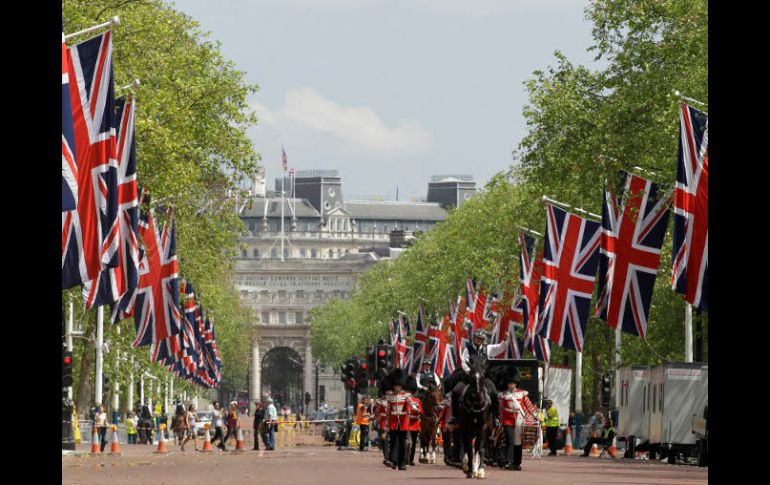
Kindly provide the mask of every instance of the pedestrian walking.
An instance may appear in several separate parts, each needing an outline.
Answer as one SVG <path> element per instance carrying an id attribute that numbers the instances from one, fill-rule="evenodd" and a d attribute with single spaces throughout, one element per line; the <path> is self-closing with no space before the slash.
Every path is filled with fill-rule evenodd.
<path id="1" fill-rule="evenodd" d="M 259 451 L 259 440 L 262 435 L 263 423 L 265 415 L 261 402 L 255 400 L 255 407 L 253 424 L 254 434 L 254 445 L 253 450 Z M 265 441 L 265 445 L 267 448 L 267 444 Z"/>
<path id="2" fill-rule="evenodd" d="M 223 446 L 222 450 L 226 450 L 226 443 L 232 435 L 237 441 L 236 433 L 239 426 L 237 411 L 237 402 L 231 402 L 225 418 L 226 422 L 225 423 L 227 430 L 225 435 L 222 441 Z"/>
<path id="3" fill-rule="evenodd" d="M 189 404 L 188 410 L 184 416 L 182 428 L 185 432 L 185 436 L 181 444 L 181 451 L 185 452 L 184 446 L 191 438 L 194 442 L 195 451 L 202 451 L 198 448 L 196 424 L 198 419 L 194 404 Z"/>
<path id="4" fill-rule="evenodd" d="M 137 444 L 137 432 L 138 418 L 134 412 L 131 412 L 126 420 L 127 444 Z"/>
<path id="5" fill-rule="evenodd" d="M 177 405 L 174 416 L 172 419 L 172 429 L 174 433 L 175 444 L 180 445 L 186 436 L 186 430 L 185 425 L 186 415 L 187 411 L 183 408 L 185 407 Z"/>
<path id="6" fill-rule="evenodd" d="M 214 445 L 214 441 L 218 438 L 221 442 L 216 446 L 224 451 L 225 448 L 223 439 L 224 437 L 223 429 L 224 423 L 224 419 L 223 412 L 220 402 L 216 401 L 213 403 L 212 418 L 212 422 L 215 428 L 215 433 L 210 442 Z"/>
<path id="7" fill-rule="evenodd" d="M 271 451 L 275 449 L 275 433 L 278 419 L 277 410 L 273 402 L 274 402 L 272 398 L 268 398 L 267 401 L 268 404 L 266 412 L 265 435 L 266 441 L 265 439 L 266 450 Z"/>
<path id="8" fill-rule="evenodd" d="M 97 430 L 98 437 L 100 442 L 100 451 L 103 452 L 106 445 L 107 416 L 104 410 L 103 406 L 97 406 L 95 410 L 94 417 L 93 425 Z"/>
<path id="9" fill-rule="evenodd" d="M 368 405 L 368 401 L 365 395 L 361 400 L 357 407 L 356 416 L 356 423 L 359 427 L 360 435 L 359 451 L 364 451 L 368 447 L 369 425 L 370 411 Z"/>

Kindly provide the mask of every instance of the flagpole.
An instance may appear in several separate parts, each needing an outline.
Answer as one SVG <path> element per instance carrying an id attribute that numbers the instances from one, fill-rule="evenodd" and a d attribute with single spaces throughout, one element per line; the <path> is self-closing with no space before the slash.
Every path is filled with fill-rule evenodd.
<path id="1" fill-rule="evenodd" d="M 127 391 L 127 401 L 129 412 L 132 408 L 134 395 L 133 396 L 134 388 L 134 373 L 133 356 L 130 356 L 129 363 L 129 385 Z"/>
<path id="2" fill-rule="evenodd" d="M 63 39 L 68 40 L 73 37 L 99 30 L 103 28 L 115 25 L 120 25 L 120 21 L 119 16 L 115 16 L 110 20 L 104 23 L 69 34 L 65 35 Z"/>
<path id="3" fill-rule="evenodd" d="M 602 218 L 601 216 L 587 211 L 581 208 L 572 206 L 568 204 L 560 202 L 543 195 L 542 202 L 547 202 L 567 209 L 571 209 L 591 217 L 601 220 Z"/>
<path id="4" fill-rule="evenodd" d="M 74 314 L 74 303 L 70 296 L 68 303 L 68 315 L 66 323 L 66 333 L 65 337 L 66 341 L 66 347 L 68 352 L 73 352 L 73 342 L 72 338 Z M 72 400 L 73 396 L 73 389 L 71 385 L 67 389 L 68 400 Z"/>
<path id="5" fill-rule="evenodd" d="M 113 412 L 113 416 L 116 416 L 116 413 L 119 413 L 119 382 L 118 378 L 119 372 L 120 352 L 119 352 L 117 343 L 116 341 L 115 350 L 115 360 L 116 358 L 115 367 L 115 371 L 113 383 L 113 400 L 112 404 Z M 121 327 L 118 325 L 116 329 L 117 334 L 119 337 L 120 333 Z"/>
<path id="6" fill-rule="evenodd" d="M 575 411 L 576 415 L 582 414 L 582 351 L 576 351 L 575 372 Z"/>
<path id="7" fill-rule="evenodd" d="M 686 303 L 685 310 L 685 362 L 689 363 L 693 362 L 693 343 L 692 320 L 692 306 L 690 303 Z"/>
<path id="8" fill-rule="evenodd" d="M 102 404 L 103 386 L 103 323 L 104 311 L 103 306 L 97 307 L 96 338 L 96 357 L 95 380 L 95 398 L 94 402 L 97 406 Z"/>
<path id="9" fill-rule="evenodd" d="M 621 391 L 620 380 L 621 351 L 621 344 L 622 340 L 621 329 L 620 323 L 615 330 L 615 392 L 616 390 L 615 399 L 615 409 L 619 409 L 620 405 L 620 395 Z"/>
<path id="10" fill-rule="evenodd" d="M 540 233 L 530 229 L 520 226 L 517 225 L 516 227 L 528 234 L 537 236 L 542 237 L 544 237 L 544 235 Z"/>
<path id="11" fill-rule="evenodd" d="M 116 89 L 121 91 L 125 90 L 134 89 L 138 89 L 141 84 L 140 79 L 138 78 L 131 83 L 127 85 L 118 88 Z"/>
<path id="12" fill-rule="evenodd" d="M 674 95 L 684 100 L 692 102 L 700 105 L 706 107 L 708 107 L 707 103 L 702 102 L 692 98 L 682 95 L 681 92 L 675 89 L 674 91 Z"/>

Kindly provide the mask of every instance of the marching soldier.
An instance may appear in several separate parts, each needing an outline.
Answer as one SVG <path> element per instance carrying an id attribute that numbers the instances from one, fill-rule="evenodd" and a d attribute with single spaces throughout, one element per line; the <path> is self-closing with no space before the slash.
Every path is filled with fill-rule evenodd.
<path id="1" fill-rule="evenodd" d="M 387 422 L 387 399 L 392 393 L 391 389 L 384 390 L 384 395 L 376 400 L 375 405 L 375 417 L 378 428 L 377 427 L 379 442 L 384 458 L 384 464 L 388 465 L 389 456 Z"/>
<path id="2" fill-rule="evenodd" d="M 411 446 L 409 460 L 409 466 L 415 466 L 414 459 L 417 446 L 417 439 L 421 429 L 421 417 L 423 413 L 422 404 L 421 400 L 415 396 L 414 400 L 417 406 L 417 409 L 415 413 L 409 415 L 409 435 L 411 442 Z"/>
<path id="3" fill-rule="evenodd" d="M 404 391 L 407 381 L 407 377 L 403 370 L 396 368 L 390 373 L 390 380 L 393 386 L 393 394 L 388 397 L 388 421 L 390 456 L 389 466 L 394 469 L 406 470 L 406 436 L 409 430 L 409 415 L 417 413 L 419 409 L 418 405 L 411 393 Z"/>
<path id="4" fill-rule="evenodd" d="M 497 394 L 500 408 L 500 420 L 506 435 L 505 459 L 506 463 L 505 470 L 522 470 L 521 465 L 523 452 L 522 441 L 522 431 L 525 420 L 532 421 L 536 419 L 537 410 L 528 397 L 528 391 L 517 389 L 522 382 L 514 367 L 505 374 L 506 390 Z M 511 449 L 513 453 L 513 458 L 511 462 Z"/>

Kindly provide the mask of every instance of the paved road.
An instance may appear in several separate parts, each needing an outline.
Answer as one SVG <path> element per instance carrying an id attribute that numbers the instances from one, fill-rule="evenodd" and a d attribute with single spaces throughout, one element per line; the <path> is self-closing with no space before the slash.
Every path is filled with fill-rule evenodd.
<path id="1" fill-rule="evenodd" d="M 467 480 L 461 471 L 441 464 L 431 465 L 418 464 L 405 471 L 392 470 L 382 465 L 382 455 L 377 451 L 338 451 L 332 446 L 324 446 L 318 444 L 268 451 L 236 453 L 218 451 L 208 454 L 190 451 L 183 453 L 172 443 L 167 455 L 154 455 L 150 446 L 123 446 L 124 455 L 119 457 L 62 456 L 62 484 L 134 485 L 147 484 L 242 484 L 249 483 L 272 484 L 338 484 L 356 482 L 381 483 L 387 480 L 393 483 L 406 483 L 418 480 L 441 480 L 427 483 L 459 482 Z M 708 471 L 697 467 L 645 461 L 613 460 L 609 458 L 550 457 L 535 459 L 525 457 L 524 470 L 517 472 L 488 467 L 486 482 L 491 484 L 516 482 L 535 485 L 602 484 L 664 485 L 675 484 L 708 484 Z"/>

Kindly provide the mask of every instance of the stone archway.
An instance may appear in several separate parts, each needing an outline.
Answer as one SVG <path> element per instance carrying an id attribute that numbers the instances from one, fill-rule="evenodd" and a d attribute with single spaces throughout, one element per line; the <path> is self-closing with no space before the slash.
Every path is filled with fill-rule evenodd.
<path id="1" fill-rule="evenodd" d="M 286 404 L 294 411 L 302 408 L 304 393 L 304 365 L 298 352 L 287 346 L 279 346 L 270 350 L 263 356 L 261 364 L 262 390 L 263 394 L 268 394 L 273 397 L 278 408 Z"/>

